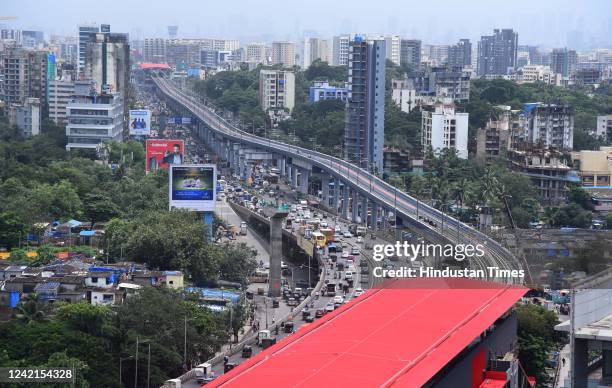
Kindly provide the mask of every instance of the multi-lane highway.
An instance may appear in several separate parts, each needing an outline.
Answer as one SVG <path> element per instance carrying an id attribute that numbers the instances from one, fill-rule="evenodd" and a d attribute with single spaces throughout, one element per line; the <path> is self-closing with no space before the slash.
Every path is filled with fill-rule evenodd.
<path id="1" fill-rule="evenodd" d="M 511 252 L 496 241 L 475 229 L 395 188 L 378 177 L 359 167 L 338 158 L 318 152 L 253 135 L 237 128 L 221 117 L 195 97 L 188 94 L 181 90 L 169 80 L 158 76 L 152 76 L 153 80 L 162 93 L 191 112 L 217 134 L 224 138 L 237 143 L 289 157 L 317 167 L 335 177 L 356 190 L 362 195 L 388 209 L 393 209 L 396 215 L 420 228 L 437 235 L 454 244 L 473 245 L 480 244 L 484 249 L 485 255 L 481 258 L 473 257 L 468 260 L 470 268 L 486 270 L 487 267 L 496 267 L 503 270 L 517 270 L 523 267 L 521 261 Z M 500 278 L 488 277 L 490 280 L 511 283 L 521 282 L 520 278 L 509 276 Z"/>

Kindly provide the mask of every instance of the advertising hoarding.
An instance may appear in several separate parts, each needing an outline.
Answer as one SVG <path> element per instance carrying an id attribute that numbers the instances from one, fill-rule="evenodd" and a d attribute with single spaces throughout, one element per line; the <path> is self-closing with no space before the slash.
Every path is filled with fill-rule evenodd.
<path id="1" fill-rule="evenodd" d="M 151 129 L 151 114 L 150 110 L 129 110 L 129 123 L 130 135 L 141 136 L 146 136 L 150 135 Z"/>
<path id="2" fill-rule="evenodd" d="M 193 164 L 191 165 L 171 165 L 169 177 L 169 205 L 170 209 L 175 208 L 209 212 L 214 211 L 216 191 L 216 167 L 212 164 Z"/>
<path id="3" fill-rule="evenodd" d="M 169 165 L 178 164 L 182 164 L 184 159 L 184 140 L 160 139 L 146 139 L 146 172 L 162 169 L 167 170 Z"/>

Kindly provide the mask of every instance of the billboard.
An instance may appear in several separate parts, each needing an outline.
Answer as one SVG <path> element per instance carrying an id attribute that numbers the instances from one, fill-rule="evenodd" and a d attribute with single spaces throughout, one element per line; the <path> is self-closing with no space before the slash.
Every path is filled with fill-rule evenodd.
<path id="1" fill-rule="evenodd" d="M 184 159 L 184 140 L 160 139 L 146 139 L 146 172 L 162 169 L 168 170 L 168 165 L 178 165 L 183 163 Z"/>
<path id="2" fill-rule="evenodd" d="M 216 167 L 212 164 L 192 165 L 174 165 L 170 166 L 169 182 L 169 203 L 170 209 L 176 208 L 193 210 L 194 211 L 214 211 L 216 191 Z"/>
<path id="3" fill-rule="evenodd" d="M 129 110 L 129 125 L 130 135 L 141 136 L 150 135 L 151 129 L 151 114 L 150 110 Z"/>

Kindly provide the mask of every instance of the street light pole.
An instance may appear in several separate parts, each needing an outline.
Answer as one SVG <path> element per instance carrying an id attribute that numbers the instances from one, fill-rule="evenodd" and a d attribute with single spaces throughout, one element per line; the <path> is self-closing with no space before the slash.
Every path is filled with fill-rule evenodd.
<path id="1" fill-rule="evenodd" d="M 147 375 L 147 388 L 149 388 L 150 384 L 150 370 L 151 352 L 150 342 L 149 340 L 148 346 L 148 350 Z"/>
<path id="2" fill-rule="evenodd" d="M 136 344 L 135 363 L 135 371 L 134 386 L 135 388 L 138 387 L 138 382 L 137 384 L 138 378 L 138 356 L 139 340 L 139 336 L 137 336 Z"/>

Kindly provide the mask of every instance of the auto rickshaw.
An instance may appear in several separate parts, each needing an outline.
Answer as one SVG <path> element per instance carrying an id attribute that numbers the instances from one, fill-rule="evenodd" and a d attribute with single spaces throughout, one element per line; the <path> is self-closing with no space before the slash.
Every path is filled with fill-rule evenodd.
<path id="1" fill-rule="evenodd" d="M 242 350 L 241 358 L 249 358 L 253 355 L 253 351 L 252 346 L 249 345 L 245 345 Z"/>

